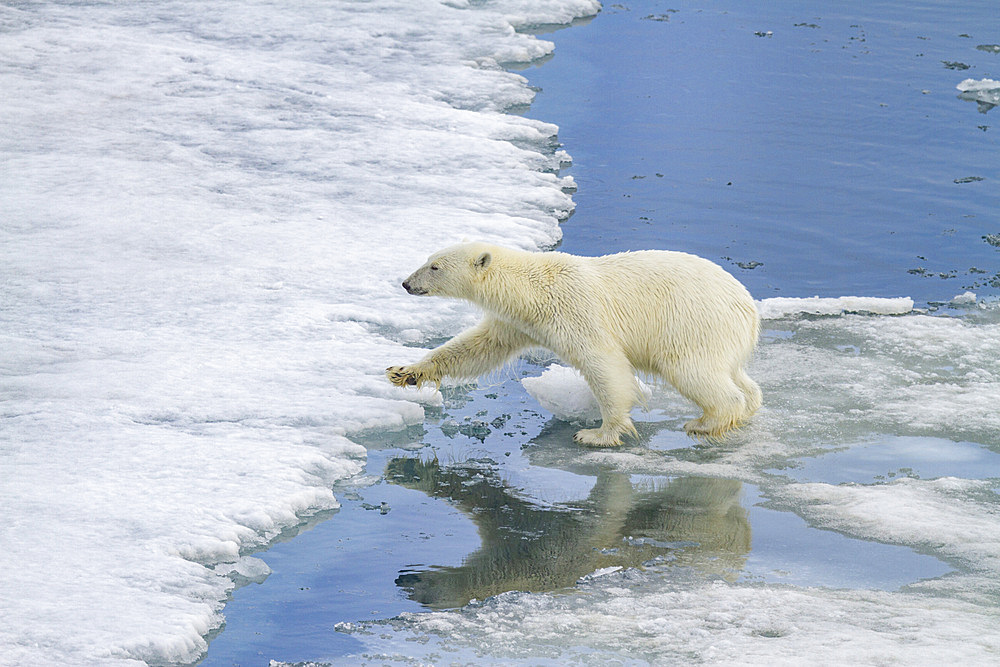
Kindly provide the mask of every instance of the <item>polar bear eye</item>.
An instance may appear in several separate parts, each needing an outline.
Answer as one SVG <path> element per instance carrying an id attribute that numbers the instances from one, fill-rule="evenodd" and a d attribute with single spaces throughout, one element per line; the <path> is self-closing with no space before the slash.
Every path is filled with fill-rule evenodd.
<path id="1" fill-rule="evenodd" d="M 429 268 L 433 271 L 437 271 L 439 270 L 439 266 L 435 264 L 432 264 Z"/>

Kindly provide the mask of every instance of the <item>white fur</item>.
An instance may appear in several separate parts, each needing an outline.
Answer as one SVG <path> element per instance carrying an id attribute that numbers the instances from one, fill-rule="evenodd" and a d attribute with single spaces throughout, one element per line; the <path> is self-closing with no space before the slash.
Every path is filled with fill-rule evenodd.
<path id="1" fill-rule="evenodd" d="M 736 279 L 712 262 L 690 254 L 667 251 L 643 251 L 588 258 L 556 252 L 532 253 L 479 243 L 454 245 L 435 254 L 402 284 L 412 293 L 460 298 L 475 303 L 486 312 L 483 321 L 432 351 L 414 365 L 386 369 L 389 379 L 396 385 L 439 383 L 443 377 L 474 378 L 498 367 L 526 347 L 547 347 L 583 374 L 601 407 L 602 427 L 578 431 L 575 439 L 591 446 L 618 446 L 623 434 L 636 434 L 628 411 L 642 400 L 634 373 L 650 373 L 668 381 L 705 412 L 685 426 L 689 433 L 716 436 L 744 422 L 761 406 L 761 391 L 743 370 L 759 338 L 759 317 L 752 297 Z"/>

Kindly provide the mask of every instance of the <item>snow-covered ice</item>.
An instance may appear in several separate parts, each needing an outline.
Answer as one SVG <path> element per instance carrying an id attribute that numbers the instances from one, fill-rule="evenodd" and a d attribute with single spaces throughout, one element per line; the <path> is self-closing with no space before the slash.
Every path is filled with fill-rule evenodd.
<path id="1" fill-rule="evenodd" d="M 1000 89 L 1000 82 L 989 78 L 985 78 L 980 80 L 970 79 L 965 79 L 955 87 L 962 92 L 971 92 L 997 90 Z"/>
<path id="2" fill-rule="evenodd" d="M 259 567 L 240 558 L 315 512 L 338 507 L 330 486 L 362 469 L 365 451 L 349 439 L 358 431 L 419 423 L 424 410 L 382 380 L 381 369 L 420 354 L 403 343 L 454 330 L 472 316 L 462 305 L 408 300 L 397 282 L 432 250 L 468 235 L 534 249 L 559 241 L 559 221 L 572 211 L 571 181 L 554 174 L 567 157 L 553 148 L 556 126 L 503 113 L 533 97 L 524 79 L 500 66 L 550 54 L 552 43 L 514 31 L 514 26 L 563 22 L 599 10 L 594 0 L 455 2 L 379 0 L 364 3 L 198 2 L 179 0 L 164 3 L 9 3 L 0 8 L 0 156 L 0 226 L 2 421 L 0 429 L 0 664 L 86 664 L 191 662 L 203 653 L 234 579 L 260 577 Z"/>
<path id="3" fill-rule="evenodd" d="M 745 584 L 734 585 L 721 581 L 683 581 L 683 577 L 660 578 L 631 570 L 603 576 L 561 596 L 512 592 L 454 612 L 407 614 L 390 623 L 341 627 L 378 647 L 365 655 L 376 664 L 408 664 L 407 660 L 382 649 L 378 641 L 394 634 L 397 641 L 406 636 L 410 654 L 428 660 L 445 655 L 472 663 L 488 661 L 510 665 L 609 664 L 641 665 L 654 664 L 798 665 L 806 655 L 823 665 L 980 663 L 1000 650 L 1000 640 L 996 633 L 997 613 L 972 603 L 919 592 L 848 591 Z"/>

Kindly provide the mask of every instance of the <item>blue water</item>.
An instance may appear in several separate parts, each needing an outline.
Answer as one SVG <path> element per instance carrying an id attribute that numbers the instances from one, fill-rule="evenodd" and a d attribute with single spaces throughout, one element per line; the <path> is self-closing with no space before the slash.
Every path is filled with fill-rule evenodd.
<path id="1" fill-rule="evenodd" d="M 985 113 L 954 90 L 959 80 L 1000 76 L 1000 57 L 975 46 L 1000 41 L 992 3 L 964 3 L 961 11 L 934 3 L 846 2 L 830 8 L 814 2 L 696 4 L 649 1 L 610 5 L 590 23 L 544 36 L 558 44 L 555 59 L 523 72 L 541 91 L 527 114 L 560 125 L 560 140 L 573 158 L 577 211 L 564 225 L 563 251 L 593 255 L 642 247 L 691 251 L 722 263 L 750 288 L 754 296 L 911 296 L 920 304 L 944 302 L 970 288 L 981 296 L 1000 294 L 1000 251 L 982 238 L 1000 232 L 997 216 L 999 110 Z M 225 611 L 228 626 L 213 641 L 204 665 L 259 665 L 269 660 L 333 660 L 362 650 L 357 637 L 337 632 L 334 625 L 453 605 L 508 589 L 555 590 L 602 566 L 674 563 L 734 580 L 888 590 L 947 573 L 951 566 L 906 548 L 856 540 L 812 527 L 795 515 L 770 507 L 758 488 L 731 480 L 668 477 L 640 480 L 576 465 L 570 449 L 572 427 L 547 418 L 513 378 L 469 394 L 453 393 L 440 413 L 430 415 L 423 431 L 390 443 L 371 438 L 367 474 L 383 478 L 370 487 L 336 489 L 344 507 L 325 522 L 259 555 L 274 571 L 265 583 L 238 589 Z M 923 443 L 890 438 L 770 471 L 800 481 L 877 483 L 896 476 L 996 475 L 996 456 L 970 443 Z M 714 516 L 727 506 L 724 523 L 737 538 L 720 547 L 705 535 L 677 532 L 650 519 L 679 509 Z M 595 521 L 610 494 L 629 494 L 629 511 L 613 531 Z M 670 447 L 691 448 L 690 441 L 665 430 Z M 944 444 L 953 457 L 918 456 Z M 539 369 L 524 365 L 512 372 L 537 374 Z"/>
<path id="2" fill-rule="evenodd" d="M 946 301 L 969 288 L 981 295 L 1000 293 L 1000 252 L 982 238 L 1000 231 L 996 213 L 1000 191 L 1000 110 L 980 114 L 975 103 L 960 99 L 955 87 L 962 79 L 1000 77 L 1000 55 L 975 48 L 998 40 L 995 3 L 865 2 L 716 3 L 634 2 L 611 4 L 592 23 L 556 34 L 556 58 L 528 74 L 541 91 L 528 114 L 558 123 L 561 140 L 574 158 L 571 172 L 579 186 L 576 213 L 564 226 L 563 250 L 586 255 L 642 248 L 682 249 L 719 261 L 745 282 L 755 296 L 911 296 L 919 303 Z M 945 63 L 967 63 L 968 70 L 949 69 Z M 955 183 L 971 176 L 982 181 Z"/>
<path id="3" fill-rule="evenodd" d="M 389 618 L 405 611 L 420 611 L 423 606 L 412 600 L 393 582 L 404 568 L 459 565 L 464 555 L 479 547 L 479 539 L 474 527 L 458 510 L 415 491 L 388 484 L 364 491 L 364 499 L 342 489 L 338 495 L 344 504 L 338 514 L 292 540 L 275 544 L 262 556 L 273 572 L 263 584 L 239 589 L 226 608 L 227 625 L 211 644 L 204 665 L 258 665 L 276 657 L 288 661 L 308 660 L 320 656 L 352 654 L 363 648 L 358 640 L 333 630 L 334 623 L 346 620 L 371 620 Z M 382 460 L 377 451 L 369 454 L 369 470 L 377 471 Z"/>
<path id="4" fill-rule="evenodd" d="M 845 449 L 838 449 L 817 457 L 793 461 L 781 473 L 801 482 L 821 482 L 835 484 L 854 482 L 869 483 L 884 483 L 900 477 L 920 478 L 956 477 L 967 479 L 1000 478 L 1000 454 L 978 443 L 958 442 L 932 437 L 898 436 L 882 436 L 870 442 L 857 444 Z"/>

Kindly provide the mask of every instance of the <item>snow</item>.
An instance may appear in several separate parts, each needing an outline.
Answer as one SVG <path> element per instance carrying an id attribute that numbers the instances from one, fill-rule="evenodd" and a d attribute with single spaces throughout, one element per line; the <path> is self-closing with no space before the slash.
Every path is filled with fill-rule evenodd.
<path id="1" fill-rule="evenodd" d="M 338 507 L 331 485 L 362 470 L 366 450 L 349 439 L 354 433 L 421 423 L 424 405 L 441 401 L 434 391 L 407 395 L 384 382 L 381 369 L 421 354 L 405 344 L 453 331 L 474 317 L 463 305 L 409 299 L 397 285 L 430 251 L 466 236 L 531 248 L 550 246 L 560 238 L 559 222 L 572 211 L 571 180 L 553 175 L 566 155 L 552 148 L 553 125 L 502 113 L 533 98 L 525 80 L 499 64 L 543 58 L 553 46 L 511 26 L 567 21 L 599 10 L 592 0 L 454 2 L 379 0 L 363 3 L 198 2 L 180 0 L 164 3 L 19 3 L 2 7 L 0 142 L 1 349 L 0 506 L 0 662 L 14 664 L 190 663 L 202 654 L 234 582 L 267 575 L 245 556 L 313 513 Z"/>

